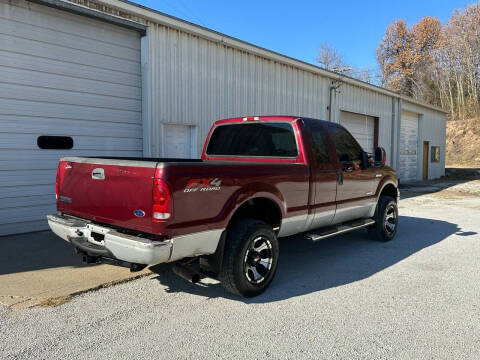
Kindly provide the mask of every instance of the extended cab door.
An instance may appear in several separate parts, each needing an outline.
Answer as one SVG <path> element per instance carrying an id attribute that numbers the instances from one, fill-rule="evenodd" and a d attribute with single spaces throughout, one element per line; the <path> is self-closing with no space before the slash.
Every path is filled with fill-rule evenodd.
<path id="1" fill-rule="evenodd" d="M 308 148 L 312 149 L 310 153 L 311 185 L 310 208 L 310 214 L 306 224 L 307 230 L 330 225 L 334 218 L 336 206 L 336 197 L 338 173 L 337 172 L 337 164 L 332 151 L 324 123 L 317 120 L 309 119 L 303 119 L 305 130 L 307 140 Z"/>
<path id="2" fill-rule="evenodd" d="M 337 190 L 336 202 L 337 206 L 333 223 L 338 223 L 368 217 L 375 205 L 375 195 L 374 193 L 376 172 L 374 167 L 362 168 L 362 157 L 363 149 L 349 132 L 339 124 L 332 123 L 327 125 L 328 131 L 336 152 L 337 168 L 339 179 Z"/>

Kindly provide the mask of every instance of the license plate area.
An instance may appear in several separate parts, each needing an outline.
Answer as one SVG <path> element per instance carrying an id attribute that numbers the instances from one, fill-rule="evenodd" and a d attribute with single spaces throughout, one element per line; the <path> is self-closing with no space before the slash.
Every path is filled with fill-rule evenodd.
<path id="1" fill-rule="evenodd" d="M 104 245 L 104 242 L 105 236 L 109 231 L 109 229 L 105 228 L 95 225 L 91 224 L 87 224 L 87 230 L 86 234 L 85 234 L 89 242 L 100 245 Z"/>
<path id="2" fill-rule="evenodd" d="M 95 232 L 91 231 L 90 237 L 91 236 L 94 240 L 95 241 L 101 243 L 104 241 L 105 236 L 106 235 Z"/>

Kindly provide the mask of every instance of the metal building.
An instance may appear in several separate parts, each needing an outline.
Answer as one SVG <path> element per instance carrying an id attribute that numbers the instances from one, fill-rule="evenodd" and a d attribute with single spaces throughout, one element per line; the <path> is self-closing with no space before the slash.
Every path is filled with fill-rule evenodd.
<path id="1" fill-rule="evenodd" d="M 65 155 L 184 157 L 198 157 L 210 125 L 217 119 L 237 116 L 271 114 L 299 115 L 339 122 L 350 130 L 366 150 L 371 152 L 377 145 L 387 148 L 387 163 L 396 168 L 402 181 L 444 176 L 446 112 L 438 108 L 267 50 L 132 3 L 118 0 L 0 0 L 0 235 L 46 229 L 45 214 L 55 212 L 54 190 L 55 174 L 58 158 Z M 57 149 L 56 139 L 73 139 L 72 149 Z"/>

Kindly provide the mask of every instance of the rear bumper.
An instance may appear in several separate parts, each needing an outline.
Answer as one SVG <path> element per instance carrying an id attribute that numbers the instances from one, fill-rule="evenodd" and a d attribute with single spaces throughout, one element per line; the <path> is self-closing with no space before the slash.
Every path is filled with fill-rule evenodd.
<path id="1" fill-rule="evenodd" d="M 112 228 L 98 225 L 86 220 L 63 214 L 61 215 L 48 215 L 47 220 L 52 231 L 61 238 L 69 242 L 80 251 L 90 255 L 119 260 L 130 263 L 143 264 L 156 264 L 175 261 L 187 257 L 193 257 L 212 254 L 216 251 L 223 229 L 200 232 L 181 236 L 162 241 L 156 241 L 137 236 L 133 236 L 121 233 Z M 103 235 L 103 240 L 98 242 L 98 234 Z M 97 238 L 93 238 L 92 232 Z"/>
<path id="2" fill-rule="evenodd" d="M 172 250 L 172 240 L 159 241 L 155 241 L 136 236 L 132 236 L 120 233 L 113 229 L 94 224 L 82 219 L 61 215 L 48 215 L 47 219 L 50 227 L 54 233 L 63 239 L 69 242 L 81 251 L 90 255 L 116 259 L 131 263 L 146 264 L 156 264 L 169 261 Z M 103 241 L 95 241 L 92 236 L 92 232 L 105 235 Z"/>

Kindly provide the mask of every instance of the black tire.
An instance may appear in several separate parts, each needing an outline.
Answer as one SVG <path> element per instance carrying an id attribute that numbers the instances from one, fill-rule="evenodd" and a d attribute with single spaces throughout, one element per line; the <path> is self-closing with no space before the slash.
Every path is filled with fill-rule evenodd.
<path id="1" fill-rule="evenodd" d="M 278 241 L 272 227 L 261 221 L 248 219 L 239 222 L 230 229 L 227 235 L 224 253 L 222 268 L 219 275 L 219 279 L 224 288 L 231 293 L 244 297 L 253 297 L 262 293 L 268 286 L 274 277 L 277 265 L 279 250 Z M 256 249 L 262 249 L 257 252 Z"/>
<path id="2" fill-rule="evenodd" d="M 389 196 L 380 196 L 375 213 L 374 218 L 376 224 L 367 228 L 368 231 L 376 240 L 384 242 L 390 241 L 394 238 L 398 228 L 398 211 L 397 204 L 393 198 Z"/>

